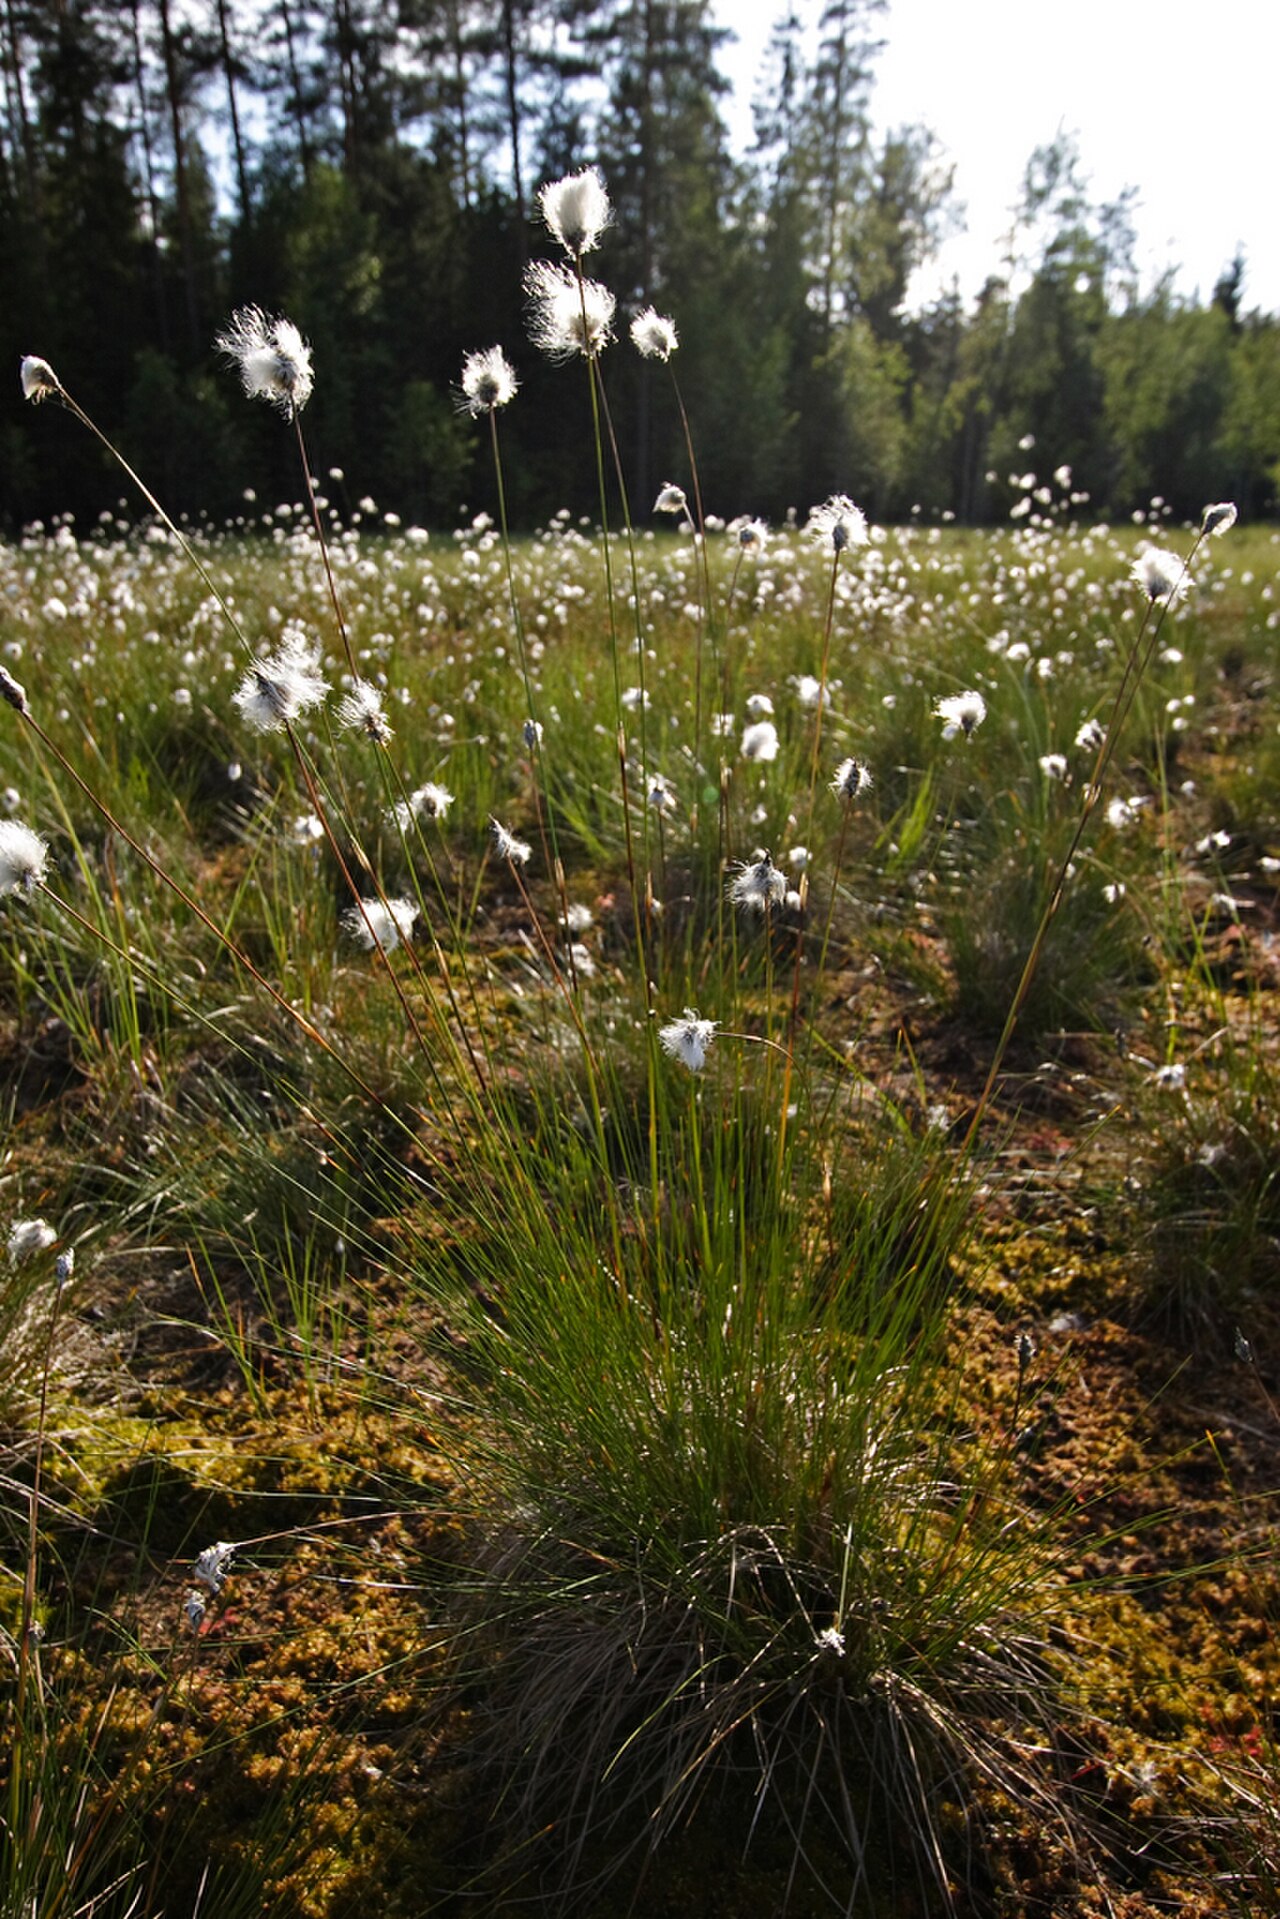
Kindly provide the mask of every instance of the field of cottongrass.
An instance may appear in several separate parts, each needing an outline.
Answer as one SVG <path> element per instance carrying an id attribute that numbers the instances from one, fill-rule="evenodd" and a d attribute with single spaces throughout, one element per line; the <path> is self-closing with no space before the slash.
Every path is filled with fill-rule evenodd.
<path id="1" fill-rule="evenodd" d="M 1280 1134 L 1273 1023 L 1280 747 L 1274 680 L 1280 537 L 1211 506 L 1201 528 L 1082 521 L 1068 474 L 1027 475 L 1007 533 L 872 527 L 842 498 L 788 529 L 702 516 L 693 469 L 632 527 L 609 468 L 603 328 L 573 222 L 550 222 L 573 266 L 543 292 L 593 394 L 606 533 L 564 517 L 514 542 L 491 513 L 431 537 L 330 485 L 217 530 L 128 517 L 33 528 L 0 552 L 5 712 L 0 740 L 6 1282 L 0 1301 L 5 1681 L 0 1880 L 3 1917 L 498 1912 L 523 1902 L 584 1914 L 1264 1912 L 1278 1897 L 1274 1520 Z M 294 330 L 245 313 L 225 338 L 245 381 L 299 430 L 311 363 Z M 463 389 L 499 460 L 506 363 L 481 355 Z M 73 382 L 28 361 L 29 391 L 76 412 Z"/>

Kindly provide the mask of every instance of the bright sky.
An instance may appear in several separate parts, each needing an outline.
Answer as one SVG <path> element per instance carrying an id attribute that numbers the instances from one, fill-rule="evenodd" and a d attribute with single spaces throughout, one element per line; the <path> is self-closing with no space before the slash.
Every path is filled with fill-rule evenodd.
<path id="1" fill-rule="evenodd" d="M 1027 161 L 1034 147 L 1051 143 L 1060 127 L 1076 134 L 1093 202 L 1115 199 L 1127 184 L 1139 189 L 1135 217 L 1144 292 L 1167 267 L 1177 268 L 1177 290 L 1206 298 L 1240 244 L 1247 258 L 1244 306 L 1280 314 L 1280 207 L 1275 158 L 1276 92 L 1280 63 L 1280 3 L 1270 0 L 1218 7 L 1202 0 L 1048 0 L 891 0 L 877 30 L 887 44 L 876 66 L 873 112 L 880 130 L 916 121 L 934 130 L 955 170 L 956 193 L 966 206 L 965 225 L 913 291 L 913 300 L 925 299 L 955 276 L 968 297 L 997 266 Z M 731 120 L 736 145 L 750 140 L 749 104 L 762 51 L 783 0 L 714 0 L 718 18 L 740 36 L 722 55 L 736 94 Z M 816 19 L 821 0 L 807 0 L 806 13 Z"/>

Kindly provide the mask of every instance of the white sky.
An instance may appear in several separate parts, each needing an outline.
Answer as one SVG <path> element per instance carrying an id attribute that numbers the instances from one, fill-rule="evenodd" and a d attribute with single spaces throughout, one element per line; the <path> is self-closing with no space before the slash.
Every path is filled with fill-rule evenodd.
<path id="1" fill-rule="evenodd" d="M 891 0 L 875 31 L 887 43 L 876 65 L 872 108 L 880 130 L 914 121 L 933 129 L 952 165 L 967 224 L 913 287 L 913 304 L 956 278 L 969 298 L 998 263 L 1027 160 L 1035 146 L 1050 144 L 1060 127 L 1076 134 L 1092 201 L 1111 201 L 1129 184 L 1139 189 L 1134 216 L 1144 292 L 1167 267 L 1177 268 L 1177 291 L 1207 299 L 1239 243 L 1247 255 L 1244 306 L 1280 314 L 1280 189 L 1276 161 L 1277 86 L 1280 81 L 1280 0 L 1239 0 L 1219 7 L 1208 0 L 975 0 Z M 737 146 L 750 141 L 749 104 L 765 42 L 783 0 L 714 0 L 718 19 L 740 36 L 722 52 L 722 67 L 736 88 L 730 120 Z M 807 0 L 807 14 L 816 18 L 821 0 Z"/>

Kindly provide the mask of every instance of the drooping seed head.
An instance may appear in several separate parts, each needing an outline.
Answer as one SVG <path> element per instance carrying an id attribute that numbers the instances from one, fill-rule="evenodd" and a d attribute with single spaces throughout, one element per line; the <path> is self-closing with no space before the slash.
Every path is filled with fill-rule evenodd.
<path id="1" fill-rule="evenodd" d="M 48 398 L 60 395 L 63 389 L 57 375 L 47 361 L 37 356 L 28 355 L 22 358 L 20 366 L 20 377 L 24 399 L 34 404 L 39 404 Z"/>

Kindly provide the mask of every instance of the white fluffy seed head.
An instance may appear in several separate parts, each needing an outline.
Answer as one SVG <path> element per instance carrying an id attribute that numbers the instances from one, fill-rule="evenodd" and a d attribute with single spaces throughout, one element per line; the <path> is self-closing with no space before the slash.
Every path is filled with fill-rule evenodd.
<path id="1" fill-rule="evenodd" d="M 686 1008 L 682 1017 L 659 1029 L 659 1041 L 664 1051 L 692 1072 L 699 1072 L 705 1063 L 707 1049 L 713 1040 L 718 1022 L 701 1018 L 693 1008 Z"/>
<path id="2" fill-rule="evenodd" d="M 226 328 L 216 336 L 215 344 L 220 352 L 238 368 L 246 395 L 261 398 L 276 406 L 290 421 L 304 408 L 312 392 L 314 382 L 310 350 L 294 323 L 283 317 L 269 317 L 254 305 L 236 310 Z"/>
<path id="3" fill-rule="evenodd" d="M 1183 561 L 1176 555 L 1164 549 L 1149 546 L 1132 565 L 1131 576 L 1150 602 L 1164 602 L 1171 606 L 1184 597 L 1189 590 L 1191 582 Z"/>
<path id="4" fill-rule="evenodd" d="M 943 721 L 943 738 L 949 740 L 962 733 L 967 740 L 986 716 L 986 704 L 982 695 L 973 689 L 958 694 L 939 698 L 934 706 L 935 715 Z"/>
<path id="5" fill-rule="evenodd" d="M 368 950 L 378 947 L 385 955 L 391 953 L 403 941 L 407 943 L 418 915 L 416 903 L 404 898 L 389 898 L 384 901 L 373 898 L 362 898 L 359 904 L 347 910 L 343 917 L 344 928 Z"/>
<path id="6" fill-rule="evenodd" d="M 851 803 L 873 786 L 873 778 L 869 768 L 854 756 L 840 763 L 830 783 L 830 789 L 837 797 Z"/>
<path id="7" fill-rule="evenodd" d="M 732 903 L 750 911 L 763 913 L 784 903 L 787 890 L 785 876 L 776 868 L 768 851 L 760 850 L 751 861 L 742 863 L 730 883 L 729 894 Z"/>
<path id="8" fill-rule="evenodd" d="M 637 351 L 645 358 L 657 358 L 666 363 L 679 346 L 678 333 L 673 320 L 658 313 L 654 307 L 648 306 L 634 316 L 630 326 L 630 337 Z"/>
<path id="9" fill-rule="evenodd" d="M 464 408 L 476 417 L 506 405 L 515 397 L 519 383 L 514 370 L 499 346 L 468 354 L 464 362 L 461 381 Z"/>
<path id="10" fill-rule="evenodd" d="M 38 1218 L 16 1220 L 11 1227 L 7 1241 L 7 1252 L 10 1264 L 19 1264 L 39 1254 L 55 1243 L 58 1235 L 46 1220 Z"/>
<path id="11" fill-rule="evenodd" d="M 612 210 L 603 179 L 593 166 L 581 172 L 544 185 L 539 192 L 540 210 L 548 228 L 556 240 L 575 259 L 595 248 L 602 233 L 612 221 Z"/>
<path id="12" fill-rule="evenodd" d="M 362 731 L 378 744 L 385 744 L 391 739 L 393 731 L 386 717 L 382 696 L 378 688 L 366 681 L 360 679 L 342 698 L 338 707 L 338 721 L 345 728 Z"/>
<path id="13" fill-rule="evenodd" d="M 495 818 L 491 818 L 491 824 L 494 840 L 494 849 L 498 856 L 513 865 L 522 866 L 528 863 L 532 852 L 531 846 L 514 835 L 500 822 Z"/>
<path id="14" fill-rule="evenodd" d="M 20 377 L 24 398 L 34 404 L 39 404 L 47 398 L 58 395 L 62 392 L 61 384 L 55 372 L 46 360 L 37 356 L 28 355 L 22 358 L 20 366 Z"/>
<path id="15" fill-rule="evenodd" d="M 770 762 L 777 759 L 779 750 L 779 738 L 776 727 L 770 719 L 760 719 L 748 725 L 743 732 L 741 743 L 741 751 L 744 758 L 754 762 Z"/>
<path id="16" fill-rule="evenodd" d="M 864 545 L 869 538 L 865 515 L 847 496 L 833 495 L 822 505 L 812 508 L 806 530 L 810 536 L 829 545 L 837 554 L 849 548 Z"/>
<path id="17" fill-rule="evenodd" d="M 46 842 L 32 829 L 16 820 L 0 820 L 0 895 L 22 892 L 29 893 L 45 879 L 49 851 Z"/>
<path id="18" fill-rule="evenodd" d="M 329 688 L 316 657 L 304 640 L 296 637 L 286 638 L 273 654 L 261 656 L 245 674 L 232 700 L 249 726 L 256 732 L 280 731 L 323 700 Z"/>
<path id="19" fill-rule="evenodd" d="M 580 281 L 570 269 L 550 261 L 534 261 L 525 271 L 525 289 L 530 307 L 530 332 L 535 344 L 552 359 L 566 359 L 578 354 L 594 358 L 611 339 L 615 307 L 614 295 L 603 284 L 590 280 Z"/>

